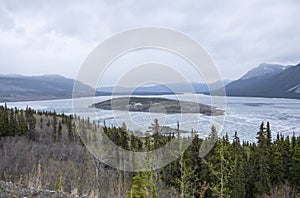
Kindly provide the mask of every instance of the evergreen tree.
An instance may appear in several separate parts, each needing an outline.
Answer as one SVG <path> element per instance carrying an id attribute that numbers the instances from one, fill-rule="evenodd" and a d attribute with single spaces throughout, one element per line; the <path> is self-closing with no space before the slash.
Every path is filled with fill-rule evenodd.
<path id="1" fill-rule="evenodd" d="M 53 128 L 53 135 L 52 135 L 54 143 L 57 139 L 57 115 L 55 111 L 53 114 L 53 124 L 52 122 Z"/>
<path id="2" fill-rule="evenodd" d="M 245 197 L 246 193 L 245 184 L 245 175 L 244 171 L 245 167 L 245 161 L 243 157 L 243 152 L 237 132 L 235 132 L 232 145 L 233 149 L 233 153 L 234 157 L 233 160 L 233 171 L 232 175 L 230 179 L 231 193 L 229 194 L 233 197 Z"/>
<path id="3" fill-rule="evenodd" d="M 271 169 L 270 180 L 271 178 L 271 184 L 276 186 L 279 185 L 283 184 L 285 179 L 284 178 L 284 172 L 283 153 L 283 144 L 282 140 L 279 135 L 280 134 L 277 134 L 277 138 L 275 142 L 272 145 L 273 157 L 273 161 Z"/>
<path id="4" fill-rule="evenodd" d="M 259 195 L 264 193 L 269 192 L 270 186 L 270 171 L 269 160 L 268 160 L 270 156 L 269 154 L 268 141 L 267 137 L 266 128 L 264 127 L 264 123 L 262 123 L 259 131 L 257 134 L 258 143 L 257 154 L 257 159 L 256 169 L 258 172 L 258 181 L 260 181 L 256 183 L 256 187 L 258 191 Z"/>
<path id="5" fill-rule="evenodd" d="M 293 150 L 293 154 L 291 162 L 290 174 L 291 180 L 291 184 L 296 187 L 300 190 L 300 148 L 299 144 L 295 144 L 295 146 Z"/>
<path id="6" fill-rule="evenodd" d="M 149 179 L 147 174 L 143 173 L 138 173 L 137 175 L 133 177 L 133 184 L 129 192 L 127 192 L 127 197 L 130 198 L 146 198 L 149 194 L 149 189 L 150 185 L 148 181 Z"/>
<path id="7" fill-rule="evenodd" d="M 57 136 L 60 141 L 62 138 L 62 123 L 63 122 L 59 121 L 58 126 Z"/>

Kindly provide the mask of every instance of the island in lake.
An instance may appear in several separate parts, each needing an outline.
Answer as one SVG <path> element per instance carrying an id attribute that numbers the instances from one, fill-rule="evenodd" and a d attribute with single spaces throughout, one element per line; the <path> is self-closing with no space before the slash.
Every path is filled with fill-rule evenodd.
<path id="1" fill-rule="evenodd" d="M 105 110 L 133 111 L 136 112 L 147 112 L 164 113 L 168 114 L 183 113 L 198 113 L 210 116 L 224 115 L 224 111 L 219 109 L 216 107 L 189 101 L 181 101 L 172 99 L 153 97 L 121 97 L 119 98 L 115 98 L 104 101 L 90 105 L 93 107 Z"/>

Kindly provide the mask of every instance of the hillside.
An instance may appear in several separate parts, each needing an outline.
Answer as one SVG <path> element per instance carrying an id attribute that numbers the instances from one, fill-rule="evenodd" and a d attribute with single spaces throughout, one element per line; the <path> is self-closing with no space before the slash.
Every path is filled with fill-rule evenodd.
<path id="1" fill-rule="evenodd" d="M 279 65 L 262 65 L 250 71 L 244 76 L 237 80 L 232 82 L 225 86 L 227 96 L 253 97 L 260 97 L 281 98 L 285 98 L 300 99 L 300 64 L 295 66 L 283 67 Z M 214 90 L 211 94 L 214 95 L 218 95 L 218 90 Z"/>
<path id="2" fill-rule="evenodd" d="M 189 137 L 183 135 L 181 130 L 176 129 L 167 133 L 161 133 L 163 128 L 156 119 L 149 127 L 154 133 L 142 137 L 134 136 L 134 132 L 127 129 L 125 124 L 121 127 L 114 127 L 100 126 L 85 119 L 75 116 L 59 115 L 54 112 L 38 112 L 29 108 L 25 110 L 9 109 L 0 105 L 0 180 L 5 182 L 0 182 L 0 197 L 100 197 L 148 197 L 152 194 L 156 197 L 200 197 L 211 198 L 221 192 L 228 197 L 272 197 L 276 198 L 289 197 L 299 197 L 300 187 L 300 154 L 299 149 L 300 137 L 294 136 L 287 138 L 280 134 L 272 139 L 270 124 L 262 123 L 257 132 L 253 132 L 257 139 L 257 143 L 241 142 L 237 133 L 232 137 L 218 137 L 216 129 L 212 127 L 210 135 L 207 139 L 201 139 L 203 133 L 192 130 Z M 174 161 L 154 171 L 141 172 L 130 172 L 111 167 L 105 161 L 99 160 L 97 154 L 103 154 L 110 160 L 116 160 L 114 165 L 130 165 L 140 159 L 132 155 L 130 159 L 124 160 L 118 149 L 108 150 L 97 150 L 98 146 L 106 142 L 98 133 L 103 133 L 118 146 L 125 150 L 139 152 L 150 152 L 163 147 L 167 144 L 173 142 L 175 147 L 164 150 L 164 156 L 174 156 Z M 183 153 L 177 153 L 177 144 L 190 140 L 190 136 L 194 138 L 191 144 Z M 158 163 L 149 154 L 145 162 L 153 167 Z M 212 148 L 207 155 L 201 156 L 204 150 Z M 176 157 L 176 153 L 181 156 Z"/>
<path id="3" fill-rule="evenodd" d="M 96 91 L 91 87 L 75 80 L 58 75 L 26 76 L 15 74 L 9 74 L 5 75 L 0 75 L 0 102 L 12 102 L 23 101 L 40 100 L 63 99 L 68 99 L 73 97 L 73 88 L 75 84 L 77 86 L 76 97 L 83 97 L 96 95 L 97 96 L 108 96 L 113 94 L 118 95 L 126 95 L 130 94 L 135 95 L 163 95 L 178 94 L 188 92 L 202 93 L 208 91 L 208 86 L 203 83 L 194 83 L 190 85 L 180 84 L 182 83 L 165 85 L 160 84 L 158 85 L 145 86 L 134 88 L 130 88 L 118 86 L 116 87 L 99 87 Z M 212 84 L 212 87 L 219 88 L 221 84 L 217 82 Z"/>
<path id="4" fill-rule="evenodd" d="M 35 100 L 63 99 L 70 98 L 72 97 L 73 87 L 75 80 L 63 77 L 64 76 L 56 75 L 30 76 L 11 75 L 0 75 L 0 102 L 7 102 Z M 79 97 L 89 96 L 92 90 L 93 91 L 91 87 L 80 82 L 78 82 L 77 85 L 81 91 Z"/>

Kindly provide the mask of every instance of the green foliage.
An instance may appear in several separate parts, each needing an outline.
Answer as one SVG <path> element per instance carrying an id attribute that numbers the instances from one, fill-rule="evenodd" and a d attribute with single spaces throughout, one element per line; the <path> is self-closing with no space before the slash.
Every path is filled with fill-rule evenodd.
<path id="1" fill-rule="evenodd" d="M 259 194 L 263 194 L 264 192 L 268 192 L 270 188 L 270 160 L 269 162 L 270 156 L 270 148 L 271 142 L 269 132 L 270 134 L 270 130 L 269 127 L 267 128 L 264 127 L 264 123 L 262 123 L 260 127 L 260 129 L 258 133 L 257 132 L 258 138 L 257 136 L 258 142 L 256 156 L 256 160 L 255 169 L 257 170 L 257 174 L 258 178 L 257 179 L 259 182 L 256 183 L 256 188 Z M 270 124 L 266 125 L 269 126 L 269 125 Z"/>
<path id="2" fill-rule="evenodd" d="M 299 141 L 298 139 L 298 144 L 295 144 L 293 151 L 291 163 L 290 173 L 292 177 L 291 178 L 291 184 L 296 187 L 300 190 L 300 148 Z"/>
<path id="3" fill-rule="evenodd" d="M 150 186 L 149 179 L 147 174 L 145 173 L 139 173 L 133 177 L 133 184 L 130 190 L 130 191 L 127 192 L 127 197 L 130 198 L 146 198 L 148 194 L 149 196 Z"/>
<path id="4" fill-rule="evenodd" d="M 57 181 L 55 185 L 55 190 L 59 192 L 64 192 L 64 188 L 65 184 L 63 180 L 63 177 L 61 173 L 59 173 L 57 177 Z"/>
<path id="5" fill-rule="evenodd" d="M 55 111 L 53 114 L 53 120 L 52 124 L 53 128 L 53 141 L 55 142 L 57 139 L 57 115 Z"/>
<path id="6" fill-rule="evenodd" d="M 136 174 L 132 173 L 127 174 L 133 181 L 131 188 L 127 193 L 127 197 L 157 197 L 160 195 L 159 188 L 162 184 L 168 189 L 176 189 L 178 196 L 183 197 L 249 197 L 271 196 L 279 194 L 288 193 L 298 196 L 300 189 L 300 138 L 295 136 L 288 137 L 278 134 L 274 141 L 272 140 L 270 124 L 266 124 L 262 123 L 257 134 L 257 143 L 241 142 L 236 131 L 233 137 L 218 137 L 216 127 L 211 127 L 211 134 L 208 139 L 215 144 L 212 150 L 203 158 L 199 158 L 199 151 L 204 141 L 198 137 L 197 133 L 193 132 L 194 139 L 192 143 L 179 158 L 159 170 L 143 173 Z M 132 132 L 128 130 L 125 124 L 121 127 L 100 127 L 95 123 L 91 123 L 87 120 L 75 116 L 61 115 L 49 112 L 37 112 L 29 108 L 25 110 L 10 109 L 5 106 L 0 106 L 0 137 L 13 136 L 24 136 L 31 140 L 35 141 L 38 134 L 36 127 L 36 119 L 40 120 L 39 124 L 46 124 L 38 130 L 49 130 L 49 139 L 53 138 L 55 142 L 67 141 L 75 143 L 80 141 L 74 130 L 82 130 L 85 132 L 81 138 L 89 142 L 97 142 L 97 130 L 101 128 L 106 135 L 117 145 L 125 149 L 133 151 L 149 151 L 155 149 L 160 148 L 168 142 L 175 138 L 188 138 L 180 135 L 179 125 L 177 131 L 178 136 L 171 134 L 159 134 L 160 127 L 156 119 L 151 127 L 155 133 L 145 138 L 141 138 L 134 136 Z M 68 181 L 67 177 L 64 179 L 61 173 L 55 183 L 55 190 L 62 191 L 68 186 L 64 182 Z M 121 165 L 125 165 L 123 157 L 117 153 L 113 153 L 118 159 Z M 119 171 L 120 181 L 125 182 L 125 172 Z M 153 159 L 149 159 L 150 166 L 154 164 Z"/>
<path id="7" fill-rule="evenodd" d="M 0 106 L 0 137 L 11 136 L 18 136 L 16 135 L 24 136 L 28 136 L 29 140 L 33 138 L 33 134 L 35 127 L 36 123 L 36 119 L 34 115 L 36 114 L 36 112 L 30 108 L 27 107 L 25 111 L 16 109 L 9 109 L 6 105 L 4 106 Z"/>
<path id="8" fill-rule="evenodd" d="M 257 135 L 258 144 L 246 142 L 241 143 L 236 132 L 231 143 L 229 142 L 227 137 L 221 138 L 217 138 L 215 127 L 212 128 L 212 133 L 209 138 L 218 139 L 214 147 L 209 154 L 200 160 L 195 157 L 202 141 L 196 136 L 193 142 L 183 155 L 183 158 L 178 159 L 162 169 L 162 179 L 168 186 L 172 186 L 176 188 L 179 194 L 182 192 L 182 182 L 181 177 L 185 169 L 188 170 L 192 177 L 186 177 L 189 183 L 185 188 L 184 196 L 190 197 L 254 197 L 270 195 L 275 186 L 282 185 L 287 181 L 290 183 L 291 187 L 299 190 L 300 172 L 300 138 L 292 137 L 292 143 L 288 137 L 284 138 L 282 135 L 278 135 L 276 140 L 272 141 L 270 126 L 267 122 L 266 128 L 263 122 Z M 206 184 L 210 187 L 207 191 L 203 190 L 199 184 Z"/>

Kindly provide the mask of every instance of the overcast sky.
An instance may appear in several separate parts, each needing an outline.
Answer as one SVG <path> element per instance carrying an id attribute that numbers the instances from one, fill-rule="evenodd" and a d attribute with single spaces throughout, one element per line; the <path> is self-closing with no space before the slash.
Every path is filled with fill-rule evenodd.
<path id="1" fill-rule="evenodd" d="M 182 1 L 144 1 L 138 0 L 76 1 L 4 0 L 0 0 L 0 73 L 17 73 L 27 75 L 34 75 L 52 73 L 61 74 L 67 77 L 75 78 L 81 65 L 89 53 L 99 44 L 113 34 L 133 28 L 148 26 L 165 27 L 181 31 L 199 43 L 210 55 L 218 67 L 223 79 L 236 79 L 252 68 L 263 62 L 271 63 L 294 64 L 300 62 L 300 0 L 259 0 L 243 1 L 239 0 L 193 1 L 188 0 Z"/>

